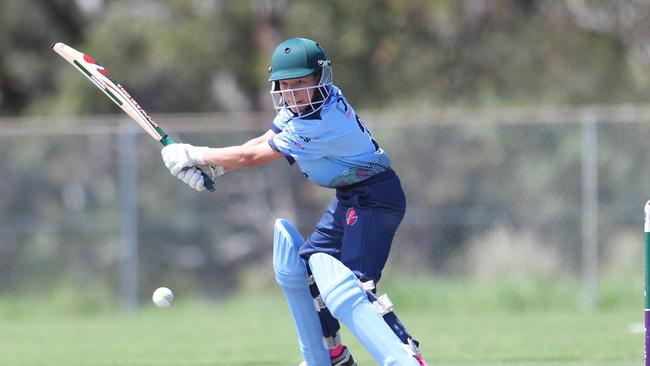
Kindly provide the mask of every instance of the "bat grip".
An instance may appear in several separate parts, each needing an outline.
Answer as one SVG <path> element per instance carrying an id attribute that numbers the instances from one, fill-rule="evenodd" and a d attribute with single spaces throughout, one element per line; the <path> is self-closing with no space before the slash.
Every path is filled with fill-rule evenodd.
<path id="1" fill-rule="evenodd" d="M 213 192 L 215 191 L 214 182 L 204 171 L 198 168 L 201 173 L 201 174 L 204 179 L 204 185 L 209 192 Z M 170 144 L 174 144 L 175 142 L 172 138 L 167 135 L 165 135 L 161 141 L 162 145 L 166 146 Z"/>

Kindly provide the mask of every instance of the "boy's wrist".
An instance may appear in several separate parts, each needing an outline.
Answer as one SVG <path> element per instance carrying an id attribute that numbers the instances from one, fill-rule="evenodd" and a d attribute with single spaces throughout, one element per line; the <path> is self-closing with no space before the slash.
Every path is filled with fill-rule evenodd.
<path id="1" fill-rule="evenodd" d="M 193 146 L 193 148 L 189 149 L 188 148 L 188 153 L 191 160 L 195 165 L 206 165 L 205 158 L 205 154 L 209 149 L 209 147 L 201 146 Z"/>

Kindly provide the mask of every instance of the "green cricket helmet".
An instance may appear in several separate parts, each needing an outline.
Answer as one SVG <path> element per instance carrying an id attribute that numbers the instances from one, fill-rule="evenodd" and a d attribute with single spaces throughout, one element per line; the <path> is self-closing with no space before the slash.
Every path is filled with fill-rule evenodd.
<path id="1" fill-rule="evenodd" d="M 300 118 L 316 112 L 321 108 L 329 96 L 332 82 L 332 72 L 331 63 L 327 58 L 321 46 L 313 40 L 302 38 L 292 38 L 284 41 L 278 45 L 273 53 L 271 65 L 269 69 L 270 75 L 268 80 L 272 83 L 271 93 L 276 113 L 285 108 L 300 110 L 300 112 L 293 112 Z M 317 85 L 301 88 L 281 90 L 279 80 L 302 78 L 310 75 L 319 75 L 320 79 Z M 313 89 L 312 100 L 296 103 L 296 92 Z"/>

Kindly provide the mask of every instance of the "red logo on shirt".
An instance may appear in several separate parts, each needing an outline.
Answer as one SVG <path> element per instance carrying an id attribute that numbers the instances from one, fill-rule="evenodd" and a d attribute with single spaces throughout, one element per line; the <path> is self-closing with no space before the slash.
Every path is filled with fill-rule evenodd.
<path id="1" fill-rule="evenodd" d="M 295 140 L 290 141 L 297 147 L 302 150 L 306 149 L 305 148 L 304 146 L 297 141 Z"/>
<path id="2" fill-rule="evenodd" d="M 351 226 L 357 223 L 358 219 L 358 216 L 356 210 L 352 207 L 351 207 L 347 210 L 346 215 L 346 224 Z"/>

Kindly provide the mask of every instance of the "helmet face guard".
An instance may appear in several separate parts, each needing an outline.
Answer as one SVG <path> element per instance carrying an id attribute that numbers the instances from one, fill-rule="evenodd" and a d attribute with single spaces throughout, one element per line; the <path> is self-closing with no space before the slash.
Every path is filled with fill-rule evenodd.
<path id="1" fill-rule="evenodd" d="M 271 81 L 271 88 L 270 92 L 276 113 L 278 113 L 284 108 L 288 109 L 299 118 L 305 117 L 315 113 L 321 109 L 330 95 L 330 88 L 332 84 L 332 68 L 327 60 L 322 68 L 320 79 L 317 85 L 299 88 L 280 90 L 280 80 Z M 296 93 L 305 91 L 309 92 L 313 95 L 307 102 L 297 103 Z"/>

